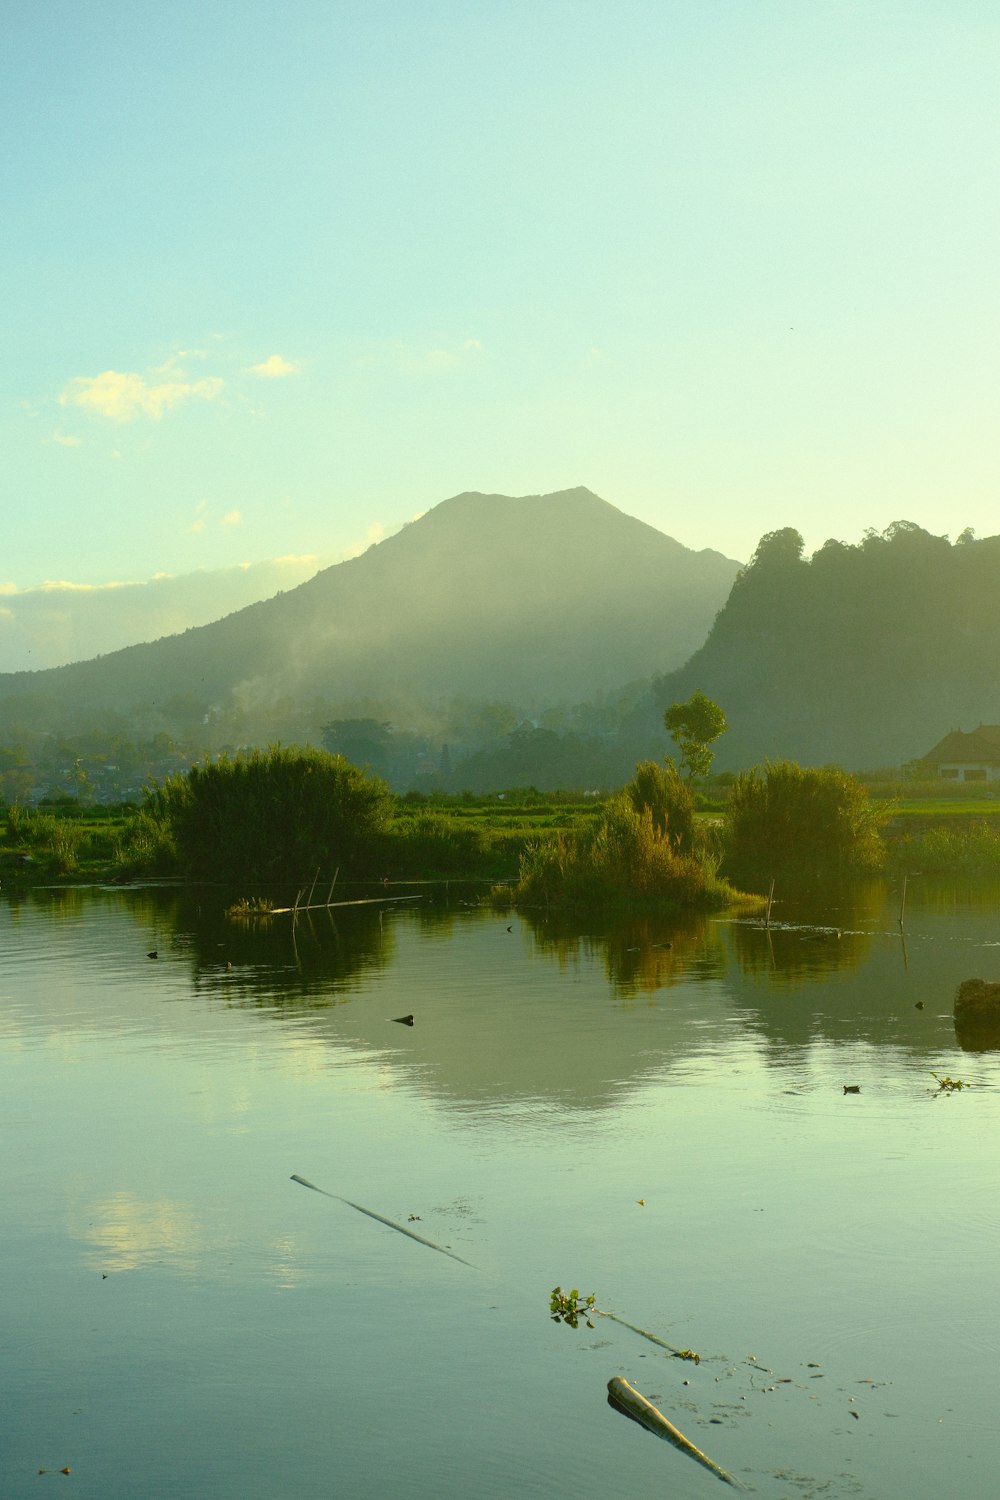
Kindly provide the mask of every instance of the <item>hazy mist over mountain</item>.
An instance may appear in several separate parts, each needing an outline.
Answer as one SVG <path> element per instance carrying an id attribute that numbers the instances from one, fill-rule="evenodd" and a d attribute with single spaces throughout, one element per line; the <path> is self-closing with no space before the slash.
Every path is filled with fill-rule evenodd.
<path id="1" fill-rule="evenodd" d="M 49 581 L 28 590 L 0 584 L 0 673 L 39 670 L 85 660 L 202 625 L 306 581 L 316 573 L 320 561 L 314 556 L 287 557 L 231 568 L 197 571 L 177 576 L 159 575 L 147 581 L 83 585 L 68 581 Z"/>
<path id="2" fill-rule="evenodd" d="M 711 549 L 696 553 L 582 488 L 542 496 L 456 495 L 358 557 L 326 569 L 294 589 L 197 628 L 66 667 L 0 676 L 0 694 L 8 724 L 65 731 L 126 720 L 136 732 L 185 729 L 225 718 L 239 742 L 266 733 L 294 737 L 304 702 L 342 703 L 376 699 L 400 722 L 426 717 L 429 703 L 454 696 L 511 701 L 530 709 L 570 703 L 683 664 L 704 640 L 740 566 Z"/>

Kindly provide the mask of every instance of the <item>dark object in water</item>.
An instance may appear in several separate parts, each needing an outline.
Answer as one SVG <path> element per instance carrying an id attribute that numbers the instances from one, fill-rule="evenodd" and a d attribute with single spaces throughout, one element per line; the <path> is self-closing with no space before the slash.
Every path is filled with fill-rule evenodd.
<path id="1" fill-rule="evenodd" d="M 844 1094 L 859 1094 L 861 1091 L 861 1085 L 843 1085 L 843 1090 Z"/>
<path id="2" fill-rule="evenodd" d="M 956 994 L 954 1005 L 954 1014 L 956 1025 L 968 1023 L 972 1024 L 981 1022 L 1000 1023 L 1000 982 L 993 983 L 982 979 L 970 979 L 961 983 Z"/>
<path id="3" fill-rule="evenodd" d="M 412 1027 L 414 1024 L 414 1016 L 412 1013 L 405 1016 L 394 1018 L 392 1018 L 394 1022 Z"/>
<path id="4" fill-rule="evenodd" d="M 922 1010 L 924 1007 L 924 1001 L 919 1001 L 915 1003 L 915 1009 Z"/>
<path id="5" fill-rule="evenodd" d="M 297 1174 L 291 1174 L 291 1180 L 323 1195 L 344 1203 L 348 1206 L 414 1240 L 467 1266 L 472 1265 L 447 1249 L 429 1240 L 398 1223 L 374 1211 L 370 1210 L 339 1195 L 332 1194 L 310 1182 Z"/>
<path id="6" fill-rule="evenodd" d="M 1000 1050 L 1000 982 L 992 982 L 981 979 L 970 979 L 961 983 L 956 994 L 954 1004 L 954 1023 L 957 1041 L 964 1051 L 977 1051 Z"/>
<path id="7" fill-rule="evenodd" d="M 692 1443 L 650 1402 L 624 1379 L 620 1377 L 613 1377 L 608 1383 L 608 1404 L 655 1435 L 665 1439 L 708 1469 L 729 1485 L 740 1490 L 743 1486 Z"/>
<path id="8" fill-rule="evenodd" d="M 157 950 L 152 950 L 147 953 L 147 958 L 154 960 L 158 959 L 158 954 Z"/>

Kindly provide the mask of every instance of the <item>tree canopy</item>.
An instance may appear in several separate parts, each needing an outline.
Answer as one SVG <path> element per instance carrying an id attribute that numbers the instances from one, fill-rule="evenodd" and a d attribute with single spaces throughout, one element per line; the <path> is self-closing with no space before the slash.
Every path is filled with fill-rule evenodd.
<path id="1" fill-rule="evenodd" d="M 727 729 L 727 720 L 722 708 L 698 690 L 686 702 L 673 704 L 664 711 L 665 726 L 681 752 L 681 765 L 690 780 L 697 776 L 707 776 L 715 753 L 708 747 Z"/>

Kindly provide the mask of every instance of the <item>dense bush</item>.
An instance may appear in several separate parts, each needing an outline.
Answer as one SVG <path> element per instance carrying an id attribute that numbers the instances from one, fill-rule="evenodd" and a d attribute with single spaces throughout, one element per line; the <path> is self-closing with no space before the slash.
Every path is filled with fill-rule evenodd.
<path id="1" fill-rule="evenodd" d="M 640 813 L 646 809 L 650 811 L 654 828 L 659 834 L 669 835 L 675 848 L 684 854 L 692 851 L 695 840 L 694 796 L 689 786 L 681 777 L 672 763 L 660 764 L 649 759 L 637 764 L 634 777 L 624 790 L 634 810 Z"/>
<path id="2" fill-rule="evenodd" d="M 649 761 L 638 767 L 636 777 L 621 793 L 607 802 L 594 827 L 531 845 L 522 858 L 516 901 L 528 904 L 562 905 L 591 909 L 624 903 L 657 904 L 663 907 L 721 906 L 740 899 L 738 893 L 716 877 L 716 862 L 710 855 L 693 853 L 693 816 L 684 833 L 682 800 L 678 801 L 680 829 L 672 831 L 669 806 L 660 794 L 673 793 L 676 773 L 660 779 L 659 768 Z"/>
<path id="3" fill-rule="evenodd" d="M 885 852 L 879 830 L 882 814 L 870 801 L 866 790 L 853 776 L 837 768 L 806 769 L 793 762 L 781 761 L 748 770 L 734 780 L 726 810 L 726 868 L 737 877 L 773 875 L 780 870 L 824 873 L 872 870 L 883 865 Z"/>
<path id="4" fill-rule="evenodd" d="M 328 874 L 339 868 L 342 875 L 377 874 L 378 837 L 388 821 L 392 799 L 386 784 L 336 756 L 320 750 L 274 746 L 197 765 L 185 774 L 172 776 L 148 792 L 142 833 L 151 838 L 154 824 L 160 829 L 160 853 L 166 840 L 173 843 L 180 871 L 189 877 L 235 880 L 301 881 L 318 868 Z"/>

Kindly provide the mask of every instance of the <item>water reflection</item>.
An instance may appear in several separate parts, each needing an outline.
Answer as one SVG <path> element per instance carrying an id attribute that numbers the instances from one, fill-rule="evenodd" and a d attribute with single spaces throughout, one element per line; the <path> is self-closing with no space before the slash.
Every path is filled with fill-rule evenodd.
<path id="1" fill-rule="evenodd" d="M 900 930 L 894 888 L 877 881 L 847 887 L 810 889 L 783 900 L 771 926 L 730 917 L 639 918 L 584 925 L 540 911 L 502 917 L 476 904 L 476 893 L 436 888 L 403 910 L 357 905 L 246 924 L 225 920 L 226 895 L 216 890 L 85 889 L 34 893 L 31 905 L 46 912 L 48 934 L 108 948 L 106 964 L 134 974 L 137 964 L 154 974 L 145 951 L 160 951 L 159 978 L 173 975 L 171 1000 L 211 999 L 229 1009 L 256 1009 L 303 1025 L 334 1054 L 379 1054 L 422 1092 L 462 1104 L 472 1100 L 555 1100 L 581 1108 L 606 1107 L 654 1071 L 690 1071 L 704 1055 L 742 1036 L 752 1040 L 764 1064 L 797 1070 L 818 1044 L 865 1043 L 935 1060 L 943 1045 L 955 1046 L 952 1001 L 959 981 L 985 971 L 982 948 L 997 940 L 996 887 L 971 906 L 952 887 L 915 881 L 910 885 L 905 932 Z M 1000 1035 L 980 1033 L 958 1038 L 964 1048 L 979 1051 L 1000 1047 Z M 392 1025 L 394 1016 L 416 1013 L 413 1029 Z M 24 906 L 9 911 L 15 926 L 23 919 Z M 93 919 L 103 912 L 109 923 L 98 931 Z M 625 1008 L 632 1024 L 616 1024 Z"/>
<path id="2" fill-rule="evenodd" d="M 615 924 L 596 929 L 565 913 L 552 915 L 530 911 L 524 914 L 539 953 L 555 957 L 563 967 L 583 956 L 598 959 L 615 994 L 625 997 L 641 994 L 652 995 L 685 979 L 717 978 L 726 970 L 726 960 L 717 925 L 701 915 L 672 923 L 649 917 L 619 919 Z"/>

